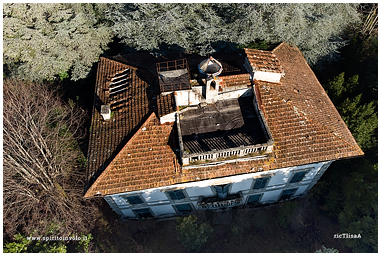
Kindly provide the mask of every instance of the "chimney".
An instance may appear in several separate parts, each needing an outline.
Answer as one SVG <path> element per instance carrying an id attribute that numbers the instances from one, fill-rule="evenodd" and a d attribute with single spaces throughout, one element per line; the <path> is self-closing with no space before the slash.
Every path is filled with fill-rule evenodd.
<path id="1" fill-rule="evenodd" d="M 104 120 L 109 120 L 111 116 L 111 112 L 110 105 L 101 105 L 101 114 Z"/>

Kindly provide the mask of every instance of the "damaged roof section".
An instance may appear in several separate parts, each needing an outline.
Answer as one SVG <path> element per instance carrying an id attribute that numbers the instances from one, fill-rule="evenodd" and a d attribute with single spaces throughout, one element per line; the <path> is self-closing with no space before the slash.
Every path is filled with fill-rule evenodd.
<path id="1" fill-rule="evenodd" d="M 171 92 L 181 90 L 187 90 L 191 89 L 189 71 L 188 64 L 186 59 L 177 60 L 157 63 L 156 65 L 160 88 L 160 92 Z"/>
<path id="2" fill-rule="evenodd" d="M 218 101 L 213 104 L 206 104 L 187 108 L 181 112 L 178 124 L 180 137 L 183 164 L 188 165 L 193 163 L 221 161 L 226 158 L 244 157 L 248 156 L 253 157 L 255 153 L 271 152 L 272 139 L 268 130 L 260 117 L 254 107 L 252 95 L 228 100 Z"/>
<path id="3" fill-rule="evenodd" d="M 251 93 L 234 100 L 230 99 L 208 104 L 202 103 L 179 110 L 173 93 L 169 92 L 151 96 L 150 93 L 161 87 L 159 84 L 153 88 L 148 84 L 145 76 L 139 75 L 141 70 L 106 58 L 100 58 L 98 69 L 88 155 L 88 169 L 92 177 L 92 185 L 86 193 L 85 197 L 101 196 L 203 180 L 309 164 L 359 156 L 363 154 L 344 122 L 298 49 L 283 42 L 271 52 L 246 50 L 248 58 L 239 55 L 240 62 L 230 62 L 226 64 L 227 59 L 218 58 L 224 69 L 220 75 L 222 89 L 237 88 Z M 100 113 L 102 105 L 110 105 L 111 114 L 109 120 L 104 120 Z M 266 71 L 244 71 L 258 53 L 257 69 Z M 191 77 L 197 77 L 193 72 L 202 58 L 196 59 L 189 58 Z M 272 81 L 256 79 L 270 77 Z M 155 68 L 151 69 L 156 77 Z M 183 160 L 187 154 L 188 161 Z"/>
<path id="4" fill-rule="evenodd" d="M 101 57 L 98 66 L 94 98 L 88 155 L 88 165 L 89 179 L 90 183 L 95 180 L 98 176 L 109 164 L 118 152 L 122 149 L 125 144 L 138 129 L 139 127 L 149 115 L 152 110 L 148 94 L 149 90 L 149 85 L 138 74 L 137 69 L 128 65 L 106 58 Z M 101 114 L 101 106 L 110 106 L 111 113 L 109 120 L 104 120 Z M 115 88 L 120 84 L 120 88 Z M 116 93 L 109 92 L 119 91 Z"/>
<path id="5" fill-rule="evenodd" d="M 198 153 L 206 151 L 218 150 L 232 148 L 242 146 L 253 145 L 266 142 L 266 137 L 261 128 L 258 117 L 255 113 L 253 105 L 250 97 L 241 97 L 243 98 L 221 101 L 219 101 L 214 104 L 209 104 L 202 107 L 190 108 L 180 114 L 180 124 L 182 137 L 184 145 L 184 149 L 190 153 Z"/>

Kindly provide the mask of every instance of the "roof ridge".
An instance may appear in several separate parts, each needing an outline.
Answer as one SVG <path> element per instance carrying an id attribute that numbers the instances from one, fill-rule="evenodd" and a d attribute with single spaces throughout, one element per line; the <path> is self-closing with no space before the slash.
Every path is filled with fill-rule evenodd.
<path id="1" fill-rule="evenodd" d="M 100 58 L 100 62 L 102 60 L 112 62 L 119 64 L 124 65 L 132 69 L 137 70 L 138 70 L 138 68 L 127 64 L 120 61 L 115 60 L 110 58 L 101 56 Z"/>
<path id="2" fill-rule="evenodd" d="M 143 127 L 152 119 L 155 114 L 153 111 L 146 120 L 139 128 L 130 139 L 123 147 L 118 153 L 112 160 L 109 164 L 97 178 L 86 192 L 84 196 L 85 198 L 87 197 L 91 197 L 90 192 L 92 192 L 92 191 L 100 180 L 106 176 L 111 166 L 122 154 L 125 150 L 141 132 Z"/>
<path id="3" fill-rule="evenodd" d="M 276 50 L 282 46 L 282 45 L 287 44 L 287 43 L 283 41 L 282 43 L 281 43 L 272 50 L 271 52 L 276 55 L 275 52 Z"/>

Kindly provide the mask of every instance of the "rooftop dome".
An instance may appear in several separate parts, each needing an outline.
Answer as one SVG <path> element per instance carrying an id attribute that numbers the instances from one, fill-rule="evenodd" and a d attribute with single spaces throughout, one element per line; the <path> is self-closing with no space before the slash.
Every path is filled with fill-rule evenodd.
<path id="1" fill-rule="evenodd" d="M 201 62 L 198 66 L 200 73 L 209 76 L 218 76 L 222 71 L 222 64 L 212 57 L 209 58 Z"/>

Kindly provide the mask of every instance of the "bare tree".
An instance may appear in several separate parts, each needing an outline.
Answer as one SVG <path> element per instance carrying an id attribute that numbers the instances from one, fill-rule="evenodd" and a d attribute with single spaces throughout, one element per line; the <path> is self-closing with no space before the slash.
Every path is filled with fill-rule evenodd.
<path id="1" fill-rule="evenodd" d="M 28 234 L 35 232 L 41 235 L 46 234 L 51 225 L 55 226 L 55 235 L 75 235 L 88 228 L 92 221 L 92 206 L 82 200 L 84 173 L 78 166 L 78 160 L 82 156 L 76 141 L 81 134 L 80 128 L 85 116 L 84 111 L 76 107 L 74 103 L 65 104 L 61 101 L 56 92 L 50 90 L 47 85 L 36 83 L 28 83 L 17 80 L 5 80 L 3 84 L 4 99 L 3 104 L 3 168 L 4 226 L 6 233 L 12 234 L 17 229 Z"/>

